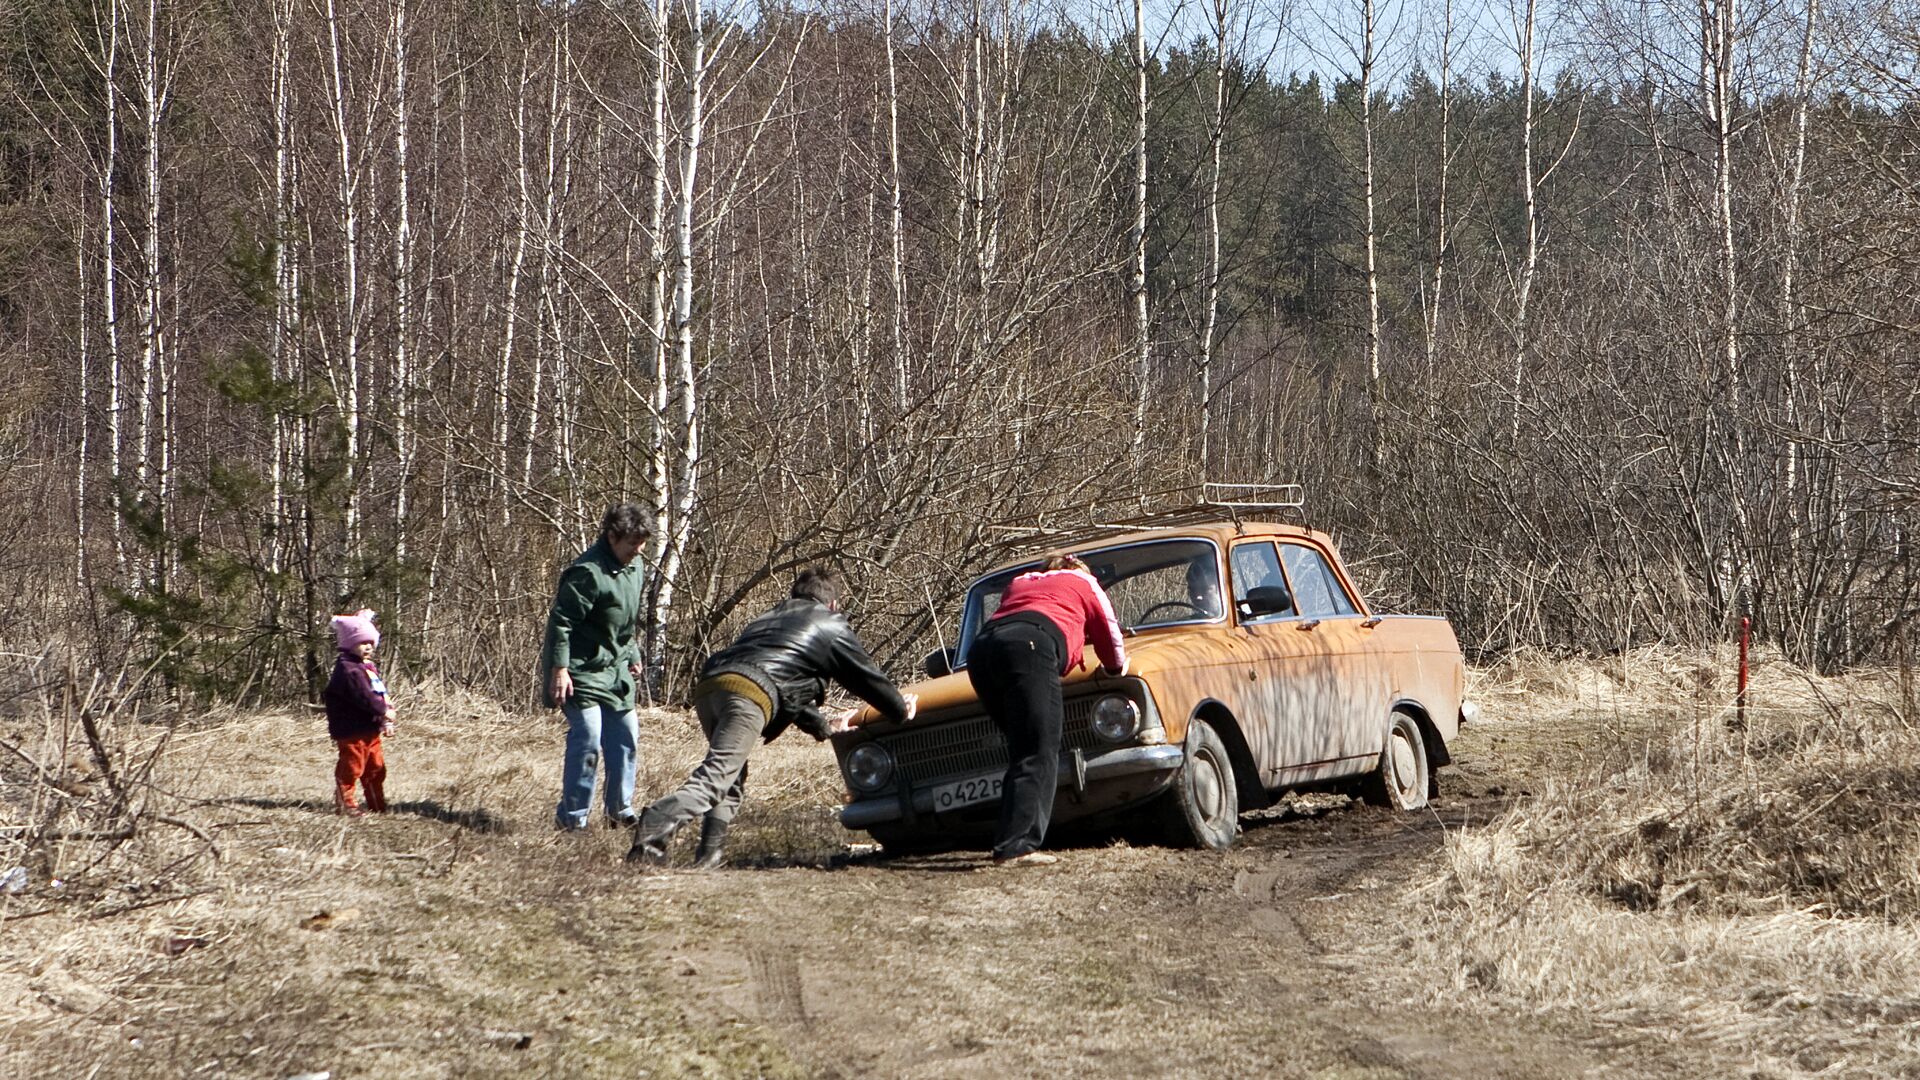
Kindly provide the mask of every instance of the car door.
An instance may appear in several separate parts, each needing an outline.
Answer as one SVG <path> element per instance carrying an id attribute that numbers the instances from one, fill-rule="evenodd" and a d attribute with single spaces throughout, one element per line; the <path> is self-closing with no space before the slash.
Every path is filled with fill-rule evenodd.
<path id="1" fill-rule="evenodd" d="M 1233 546 L 1229 557 L 1235 620 L 1240 634 L 1252 646 L 1245 671 L 1235 679 L 1242 702 L 1236 710 L 1265 782 L 1270 785 L 1301 782 L 1337 771 L 1338 742 L 1347 712 L 1342 683 L 1332 668 L 1325 637 L 1307 625 L 1292 597 L 1279 546 L 1272 540 L 1247 540 Z"/>
<path id="2" fill-rule="evenodd" d="M 1327 757 L 1345 763 L 1339 771 L 1351 771 L 1369 762 L 1380 751 L 1388 708 L 1384 668 L 1374 648 L 1370 625 L 1335 568 L 1329 554 L 1315 544 L 1284 540 L 1278 547 L 1297 614 L 1293 627 L 1313 642 L 1312 651 L 1318 661 L 1317 675 L 1329 684 L 1324 693 L 1327 726 L 1323 751 Z"/>

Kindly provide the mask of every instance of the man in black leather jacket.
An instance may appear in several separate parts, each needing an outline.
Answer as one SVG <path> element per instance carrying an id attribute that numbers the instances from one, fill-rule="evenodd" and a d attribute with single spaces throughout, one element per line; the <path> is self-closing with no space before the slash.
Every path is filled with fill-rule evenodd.
<path id="1" fill-rule="evenodd" d="M 708 658 L 694 691 L 695 711 L 710 742 L 707 756 L 680 788 L 652 803 L 640 817 L 628 862 L 665 862 L 669 837 L 692 817 L 705 815 L 694 865 L 705 870 L 721 864 L 724 837 L 742 799 L 749 755 L 756 740 L 769 741 L 793 725 L 823 741 L 830 727 L 820 711 L 827 679 L 834 679 L 889 718 L 902 721 L 913 717 L 915 701 L 902 695 L 869 656 L 838 607 L 842 582 L 835 571 L 821 567 L 801 570 L 792 587 L 791 598 L 750 623 L 733 644 Z"/>

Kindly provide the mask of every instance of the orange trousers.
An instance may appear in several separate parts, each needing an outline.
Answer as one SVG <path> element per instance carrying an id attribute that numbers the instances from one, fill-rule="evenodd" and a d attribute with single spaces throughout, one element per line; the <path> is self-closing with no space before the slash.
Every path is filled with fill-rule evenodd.
<path id="1" fill-rule="evenodd" d="M 367 810 L 383 813 L 386 809 L 383 786 L 386 773 L 381 734 L 336 739 L 339 755 L 335 770 L 337 805 L 344 809 L 355 808 L 354 788 L 357 782 L 364 789 Z"/>

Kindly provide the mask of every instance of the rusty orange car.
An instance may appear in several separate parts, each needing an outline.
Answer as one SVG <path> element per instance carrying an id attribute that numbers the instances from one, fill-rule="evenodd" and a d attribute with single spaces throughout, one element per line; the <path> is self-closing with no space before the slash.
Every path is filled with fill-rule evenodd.
<path id="1" fill-rule="evenodd" d="M 1192 526 L 1163 526 L 1071 546 L 1104 585 L 1127 637 L 1129 673 L 1105 676 L 1092 655 L 1063 679 L 1065 713 L 1060 785 L 1052 820 L 1059 826 L 1086 819 L 1157 823 L 1174 842 L 1221 849 L 1235 842 L 1241 812 L 1266 806 L 1289 789 L 1335 790 L 1404 810 L 1421 809 L 1437 791 L 1434 772 L 1451 761 L 1449 746 L 1473 708 L 1463 700 L 1464 666 L 1456 635 L 1444 617 L 1377 614 L 1360 595 L 1327 535 L 1300 526 L 1214 521 Z M 896 851 L 985 839 L 993 830 L 1007 757 L 1004 741 L 979 704 L 965 670 L 968 648 L 1014 576 L 1039 566 L 1038 554 L 987 571 L 966 591 L 957 644 L 927 658 L 928 679 L 902 689 L 919 697 L 918 715 L 901 725 L 863 709 L 832 742 L 849 792 L 839 820 Z"/>

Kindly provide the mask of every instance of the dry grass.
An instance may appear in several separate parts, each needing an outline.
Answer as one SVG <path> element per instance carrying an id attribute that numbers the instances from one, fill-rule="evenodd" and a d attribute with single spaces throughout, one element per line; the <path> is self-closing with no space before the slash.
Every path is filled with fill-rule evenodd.
<path id="1" fill-rule="evenodd" d="M 389 745 L 391 815 L 351 823 L 327 814 L 332 753 L 319 716 L 304 711 L 111 718 L 101 738 L 138 795 L 133 837 L 114 843 L 63 835 L 118 813 L 86 739 L 58 707 L 0 719 L 0 734 L 77 793 L 35 791 L 31 768 L 0 750 L 0 825 L 40 830 L 0 856 L 36 860 L 29 889 L 0 899 L 0 1076 L 45 1074 L 49 1061 L 104 1076 L 471 1075 L 793 1075 L 804 1071 L 779 1023 L 740 1022 L 758 1008 L 748 968 L 798 943 L 837 993 L 861 985 L 878 1001 L 916 984 L 931 1002 L 981 981 L 983 949 L 1005 946 L 1009 1001 L 1035 943 L 1017 935 L 1031 911 L 1085 918 L 1078 934 L 1110 927 L 1089 905 L 1134 888 L 1142 905 L 1191 896 L 1222 859 L 1160 850 L 1086 855 L 1078 873 L 1015 879 L 865 868 L 835 874 L 643 875 L 621 864 L 628 837 L 611 829 L 564 836 L 550 828 L 563 733 L 557 717 L 516 715 L 449 688 L 401 688 L 402 731 Z M 1393 951 L 1366 971 L 1404 973 L 1404 996 L 1438 1014 L 1558 1014 L 1615 1026 L 1634 1061 L 1642 1040 L 1681 1038 L 1738 1074 L 1902 1076 L 1920 1072 L 1920 933 L 1910 694 L 1895 672 L 1822 680 L 1766 659 L 1746 729 L 1728 728 L 1731 658 L 1647 651 L 1597 665 L 1521 657 L 1473 675 L 1486 714 L 1462 744 L 1453 789 L 1502 787 L 1514 801 L 1496 821 L 1455 830 L 1424 881 L 1386 901 L 1430 933 L 1381 936 L 1370 912 L 1351 927 L 1329 915 L 1329 948 Z M 827 749 L 792 735 L 758 751 L 731 850 L 737 865 L 833 863 L 849 838 L 831 819 L 840 793 Z M 1123 925 L 1127 962 L 1059 947 L 1050 971 L 1063 1015 L 1138 1005 L 1136 982 L 1172 978 Z M 641 792 L 655 795 L 681 780 L 705 745 L 689 715 L 665 710 L 644 716 Z M 1220 973 L 1238 1003 L 1271 992 L 1271 971 L 1302 959 L 1254 933 L 1256 964 Z M 897 935 L 897 967 L 862 980 L 833 966 Z M 990 1000 L 953 1022 L 957 1044 L 998 1026 Z M 1245 951 L 1245 910 L 1228 904 L 1221 947 Z M 1281 846 L 1230 852 L 1225 864 L 1266 871 Z M 737 956 L 699 945 L 712 935 L 732 938 Z M 1008 887 L 1034 894 L 1009 906 Z"/>
<path id="2" fill-rule="evenodd" d="M 1677 1030 L 1763 1075 L 1913 1075 L 1920 1061 L 1920 764 L 1910 679 L 1891 671 L 1820 679 L 1768 657 L 1757 665 L 1747 724 L 1739 727 L 1731 707 L 1733 658 L 1647 651 L 1599 666 L 1526 658 L 1481 673 L 1477 693 L 1489 706 L 1483 735 L 1544 762 L 1550 779 L 1487 828 L 1455 832 L 1440 867 L 1409 904 L 1438 931 L 1415 946 L 1445 978 L 1440 992 L 1482 996 L 1510 1008 L 1575 1010 L 1632 1028 Z M 1571 716 L 1578 733 L 1570 743 L 1530 742 L 1529 729 Z"/>
<path id="3" fill-rule="evenodd" d="M 629 899 L 641 882 L 621 861 L 629 835 L 604 827 L 568 836 L 552 829 L 564 728 L 555 715 L 510 715 L 483 699 L 444 688 L 402 688 L 400 732 L 388 742 L 390 815 L 351 821 L 329 814 L 333 753 L 321 716 L 305 710 L 195 716 L 189 724 L 118 719 L 115 738 L 129 757 L 158 760 L 142 797 L 212 839 L 220 858 L 187 829 L 139 825 L 133 838 L 111 845 L 55 832 L 34 847 L 30 887 L 0 899 L 0 1025 L 11 1032 L 0 1057 L 0 1075 L 42 1075 L 46 1061 L 80 1062 L 104 1076 L 275 1075 L 332 1068 L 335 1075 L 793 1075 L 793 1062 L 757 1034 L 685 1014 L 668 973 L 632 965 L 627 944 L 652 925 Z M 838 802 L 828 750 L 791 737 L 758 752 L 734 851 L 745 860 L 778 852 L 824 861 L 845 847 L 827 805 Z M 704 752 L 704 739 L 688 714 L 664 709 L 643 714 L 641 799 L 676 785 Z M 8 719 L 4 735 L 35 760 L 61 761 L 58 719 Z M 16 825 L 45 797 L 9 773 L 0 825 Z"/>

